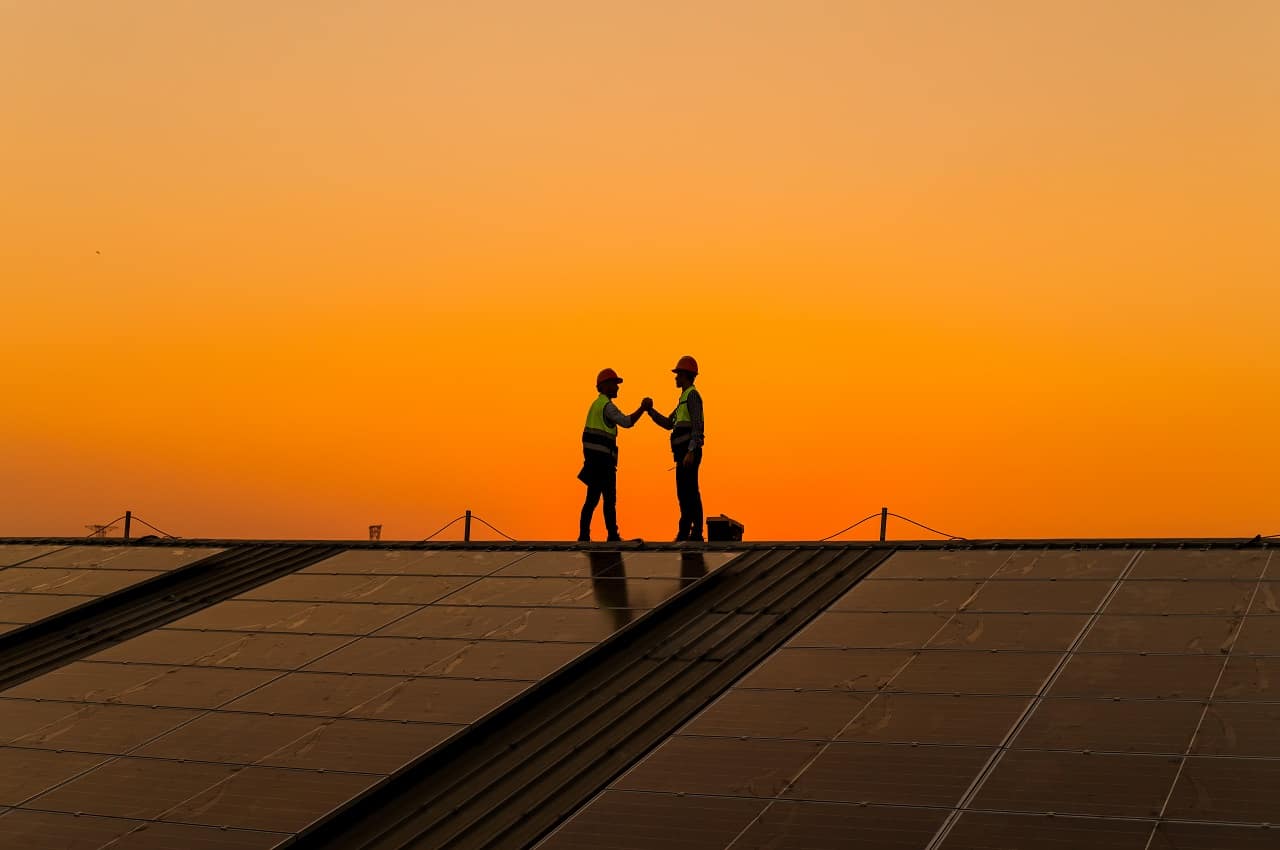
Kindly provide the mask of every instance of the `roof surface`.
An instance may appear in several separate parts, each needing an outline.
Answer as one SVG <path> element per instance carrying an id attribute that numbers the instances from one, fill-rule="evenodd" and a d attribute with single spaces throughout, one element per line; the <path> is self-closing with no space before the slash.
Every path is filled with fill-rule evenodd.
<path id="1" fill-rule="evenodd" d="M 1280 561 L 1268 541 L 994 541 L 958 544 L 733 544 L 699 547 L 212 541 L 9 540 L 0 544 L 0 764 L 0 848 L 369 848 L 448 847 L 637 848 L 1025 848 L 1255 848 L 1280 846 L 1280 686 Z"/>

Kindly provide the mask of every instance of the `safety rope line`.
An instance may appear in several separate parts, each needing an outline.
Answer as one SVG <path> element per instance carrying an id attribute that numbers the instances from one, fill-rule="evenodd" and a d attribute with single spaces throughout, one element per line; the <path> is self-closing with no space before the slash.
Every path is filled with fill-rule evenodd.
<path id="1" fill-rule="evenodd" d="M 418 542 L 425 542 L 429 541 L 456 523 L 466 518 L 463 514 L 450 521 L 440 528 L 420 541 Z"/>
<path id="2" fill-rule="evenodd" d="M 177 539 L 177 536 L 164 531 L 160 529 L 143 519 L 135 515 L 136 516 L 132 516 L 132 520 L 146 526 L 161 535 L 171 539 Z"/>
<path id="3" fill-rule="evenodd" d="M 881 516 L 879 511 L 856 522 L 844 529 L 820 539 L 819 542 L 825 542 L 831 539 L 847 532 L 872 519 Z"/>
<path id="4" fill-rule="evenodd" d="M 513 542 L 518 542 L 516 538 L 512 537 L 494 526 L 485 520 L 473 514 L 472 518 L 483 524 L 498 534 Z"/>
<path id="5" fill-rule="evenodd" d="M 900 519 L 925 530 L 951 540 L 968 540 L 964 537 L 950 534 L 931 527 L 905 516 L 896 513 L 885 511 L 883 515 Z M 847 532 L 873 519 L 882 516 L 882 512 L 878 511 L 861 519 L 844 529 L 822 538 L 817 542 L 826 542 Z"/>
<path id="6" fill-rule="evenodd" d="M 907 517 L 895 513 L 889 512 L 888 515 L 903 520 L 923 529 L 947 538 L 954 540 L 964 540 L 968 539 L 961 536 L 949 534 L 930 527 Z"/>

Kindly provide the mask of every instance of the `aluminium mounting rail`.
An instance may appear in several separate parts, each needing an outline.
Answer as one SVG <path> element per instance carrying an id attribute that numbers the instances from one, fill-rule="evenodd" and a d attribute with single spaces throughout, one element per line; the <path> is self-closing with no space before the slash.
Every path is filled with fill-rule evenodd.
<path id="1" fill-rule="evenodd" d="M 41 674 L 178 619 L 313 564 L 342 551 L 341 545 L 308 545 L 288 547 L 244 546 L 234 547 L 1 635 L 0 640 L 0 690 L 7 689 Z"/>
<path id="2" fill-rule="evenodd" d="M 529 847 L 725 690 L 889 556 L 893 546 L 862 545 L 836 548 L 755 550 L 740 556 L 655 612 L 640 628 L 624 631 L 570 665 L 299 836 L 290 850 L 469 850 Z"/>

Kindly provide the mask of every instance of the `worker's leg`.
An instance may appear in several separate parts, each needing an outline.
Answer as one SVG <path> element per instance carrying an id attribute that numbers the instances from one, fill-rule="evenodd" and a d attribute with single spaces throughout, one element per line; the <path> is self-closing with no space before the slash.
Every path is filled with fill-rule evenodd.
<path id="1" fill-rule="evenodd" d="M 702 452 L 699 450 L 693 453 L 694 459 L 692 465 L 686 465 L 683 457 L 677 466 L 677 489 L 681 512 L 680 533 L 682 539 L 699 541 L 703 539 L 703 511 L 699 488 L 699 474 Z"/>
<path id="2" fill-rule="evenodd" d="M 688 469 L 686 481 L 688 505 L 687 513 L 688 521 L 688 536 L 690 541 L 703 541 L 703 506 L 700 492 L 699 475 L 702 456 L 702 450 L 700 449 L 694 452 L 695 460 L 693 466 Z"/>
<path id="3" fill-rule="evenodd" d="M 683 455 L 674 458 L 675 462 L 675 474 L 676 492 L 679 509 L 678 531 L 674 541 L 681 542 L 688 540 L 688 524 L 686 514 L 686 488 L 684 483 L 685 473 L 682 463 Z"/>
<path id="4" fill-rule="evenodd" d="M 590 530 L 592 518 L 596 507 L 605 491 L 598 482 L 593 481 L 587 484 L 586 498 L 580 514 L 580 522 L 579 541 L 588 541 L 590 537 Z"/>
<path id="5" fill-rule="evenodd" d="M 616 469 L 603 481 L 602 492 L 604 501 L 603 506 L 603 513 L 608 539 L 618 539 L 619 535 L 616 512 Z"/>

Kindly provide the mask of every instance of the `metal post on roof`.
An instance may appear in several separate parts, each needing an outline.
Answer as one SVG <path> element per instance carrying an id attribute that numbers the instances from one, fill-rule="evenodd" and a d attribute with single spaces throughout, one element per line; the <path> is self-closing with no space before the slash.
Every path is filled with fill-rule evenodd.
<path id="1" fill-rule="evenodd" d="M 124 517 L 124 522 L 123 539 L 127 541 L 130 537 L 131 529 L 131 524 L 132 514 L 130 510 L 126 510 Z"/>
<path id="2" fill-rule="evenodd" d="M 472 513 L 469 509 L 465 511 L 464 536 L 464 542 L 470 542 L 471 534 Z"/>
<path id="3" fill-rule="evenodd" d="M 888 508 L 882 506 L 880 518 L 880 534 L 879 538 L 881 542 L 886 541 L 886 536 L 888 513 Z"/>

